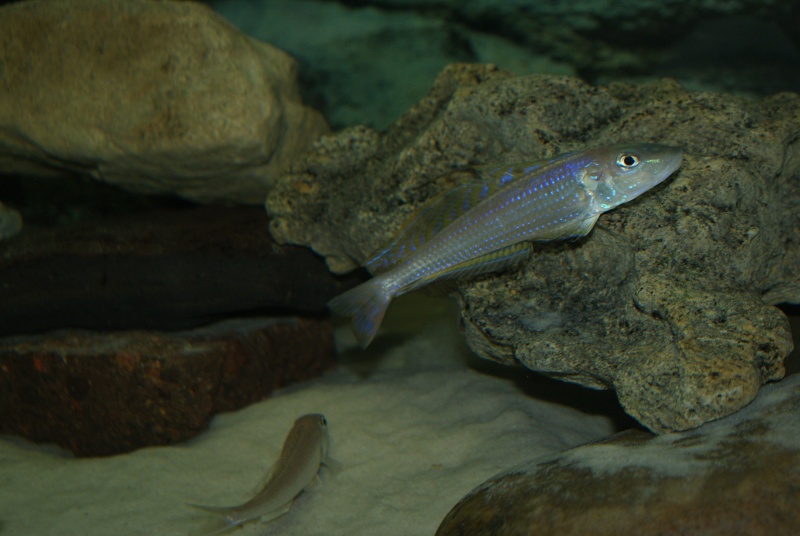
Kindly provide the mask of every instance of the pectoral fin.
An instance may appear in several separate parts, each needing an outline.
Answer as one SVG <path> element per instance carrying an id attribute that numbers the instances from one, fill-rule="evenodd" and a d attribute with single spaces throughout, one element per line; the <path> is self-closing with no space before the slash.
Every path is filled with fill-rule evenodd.
<path id="1" fill-rule="evenodd" d="M 574 230 L 574 234 L 572 234 L 567 238 L 576 239 L 588 235 L 594 226 L 596 222 L 599 217 L 599 214 L 593 216 L 580 221 Z"/>
<path id="2" fill-rule="evenodd" d="M 334 477 L 342 471 L 343 467 L 341 463 L 334 459 L 330 457 L 326 457 L 322 463 Z"/>
<path id="3" fill-rule="evenodd" d="M 312 479 L 305 487 L 304 490 L 306 491 L 313 490 L 319 488 L 322 484 L 322 480 L 319 474 L 316 474 Z"/>

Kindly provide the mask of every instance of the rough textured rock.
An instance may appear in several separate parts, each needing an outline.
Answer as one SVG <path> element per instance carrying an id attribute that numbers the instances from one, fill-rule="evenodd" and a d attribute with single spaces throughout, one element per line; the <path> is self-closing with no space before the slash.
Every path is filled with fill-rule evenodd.
<path id="1" fill-rule="evenodd" d="M 530 536 L 543 534 L 564 535 L 637 535 L 666 536 L 686 534 L 709 536 L 772 534 L 795 534 L 800 523 L 798 510 L 800 471 L 800 376 L 795 375 L 779 383 L 765 387 L 754 403 L 736 415 L 704 426 L 695 431 L 654 437 L 641 432 L 626 432 L 604 441 L 575 448 L 557 455 L 536 460 L 492 478 L 467 495 L 444 519 L 436 536 Z"/>
<path id="2" fill-rule="evenodd" d="M 773 304 L 800 301 L 800 215 L 796 201 L 800 196 L 800 96 L 785 93 L 756 102 L 723 94 L 689 93 L 670 80 L 642 86 L 619 84 L 594 88 L 575 78 L 546 76 L 515 77 L 491 67 L 459 65 L 444 70 L 430 94 L 383 135 L 361 126 L 323 139 L 296 173 L 286 176 L 267 201 L 273 235 L 280 241 L 308 245 L 325 257 L 331 269 L 340 273 L 353 268 L 384 242 L 429 198 L 448 186 L 472 165 L 534 159 L 591 146 L 626 140 L 661 142 L 685 147 L 685 163 L 672 179 L 635 201 L 601 217 L 593 233 L 579 242 L 542 245 L 523 268 L 458 284 L 466 341 L 480 356 L 506 363 L 520 362 L 529 368 L 593 388 L 614 388 L 625 410 L 653 431 L 684 430 L 734 412 L 752 400 L 763 383 L 783 376 L 782 360 L 792 348 L 787 319 Z"/>
<path id="3" fill-rule="evenodd" d="M 305 248 L 278 245 L 269 237 L 267 216 L 261 207 L 201 207 L 175 210 L 141 211 L 52 228 L 29 228 L 15 239 L 0 244 L 0 336 L 45 332 L 52 329 L 73 328 L 100 330 L 150 329 L 159 330 L 187 329 L 229 317 L 275 314 L 317 313 L 325 311 L 326 301 L 341 291 L 351 280 L 332 277 L 321 260 Z"/>
<path id="4" fill-rule="evenodd" d="M 272 180 L 328 128 L 319 113 L 302 105 L 297 88 L 294 60 L 283 51 L 247 37 L 209 9 L 195 2 L 78 0 L 69 2 L 51 2 L 35 0 L 0 7 L 0 93 L 0 166 L 4 173 L 84 173 L 135 191 L 150 193 L 171 192 L 198 201 L 233 201 L 256 204 L 262 202 Z"/>
<path id="5" fill-rule="evenodd" d="M 329 320 L 286 318 L 229 321 L 193 331 L 168 333 L 137 331 L 106 334 L 72 331 L 43 336 L 0 339 L 0 432 L 20 435 L 32 441 L 57 443 L 79 456 L 112 455 L 151 445 L 173 444 L 193 437 L 204 430 L 214 413 L 234 410 L 267 397 L 275 388 L 319 375 L 333 365 L 333 336 Z"/>

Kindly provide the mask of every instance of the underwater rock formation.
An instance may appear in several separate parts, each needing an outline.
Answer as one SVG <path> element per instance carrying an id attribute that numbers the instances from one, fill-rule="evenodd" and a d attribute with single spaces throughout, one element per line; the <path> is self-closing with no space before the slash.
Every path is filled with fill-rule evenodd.
<path id="1" fill-rule="evenodd" d="M 454 507 L 438 528 L 437 536 L 519 536 L 544 534 L 577 535 L 701 534 L 709 536 L 739 534 L 795 534 L 800 523 L 797 502 L 800 498 L 797 485 L 800 472 L 800 375 L 794 375 L 779 384 L 766 386 L 759 394 L 755 402 L 737 414 L 707 425 L 695 431 L 653 437 L 642 432 L 624 432 L 606 440 L 574 448 L 553 456 L 543 457 L 495 476 L 471 492 Z"/>
<path id="2" fill-rule="evenodd" d="M 796 126 L 800 121 L 800 96 L 784 93 L 755 102 L 724 94 L 692 93 L 667 80 L 642 86 L 619 84 L 595 88 L 576 78 L 549 76 L 516 77 L 490 66 L 453 65 L 442 72 L 430 93 L 384 134 L 360 126 L 322 139 L 295 173 L 283 177 L 267 201 L 273 235 L 280 242 L 308 245 L 324 257 L 335 273 L 353 269 L 393 235 L 428 199 L 452 185 L 470 166 L 536 159 L 593 146 L 623 141 L 657 142 L 684 147 L 685 161 L 674 177 L 640 198 L 600 217 L 594 232 L 578 242 L 537 245 L 531 258 L 519 269 L 459 282 L 457 293 L 467 343 L 482 357 L 505 363 L 521 363 L 531 369 L 592 388 L 613 388 L 625 410 L 654 432 L 685 430 L 737 411 L 753 399 L 762 383 L 783 377 L 783 360 L 793 347 L 787 319 L 774 304 L 800 301 L 800 210 L 800 140 Z"/>
<path id="3" fill-rule="evenodd" d="M 260 204 L 274 178 L 328 128 L 320 113 L 303 105 L 297 89 L 295 60 L 275 47 L 248 37 L 206 7 L 194 2 L 171 2 L 84 0 L 53 2 L 34 0 L 0 7 L 0 91 L 0 167 L 4 173 L 59 175 L 83 173 L 134 191 L 148 193 L 173 193 L 197 201 L 231 201 Z"/>
<path id="4" fill-rule="evenodd" d="M 0 339 L 0 432 L 17 434 L 32 441 L 58 444 L 79 456 L 106 456 L 130 451 L 141 447 L 176 443 L 194 437 L 204 430 L 215 413 L 238 409 L 267 397 L 276 388 L 317 376 L 332 367 L 334 353 L 332 327 L 327 320 L 289 317 L 234 320 L 183 332 L 132 331 L 103 334 L 80 331 L 63 331 L 47 335 Z"/>
<path id="5" fill-rule="evenodd" d="M 306 248 L 279 246 L 269 238 L 267 217 L 261 207 L 190 207 L 170 210 L 141 210 L 47 229 L 30 225 L 19 236 L 0 245 L 0 370 L 0 432 L 17 434 L 32 440 L 56 443 L 81 456 L 109 455 L 150 445 L 171 444 L 200 434 L 214 414 L 239 408 L 268 396 L 275 388 L 315 377 L 334 365 L 334 353 L 331 320 L 319 316 L 326 302 L 346 284 L 331 276 L 321 260 Z"/>
<path id="6" fill-rule="evenodd" d="M 317 314 L 325 310 L 327 300 L 343 290 L 348 281 L 332 277 L 321 260 L 306 248 L 277 245 L 269 236 L 267 216 L 261 207 L 199 207 L 178 209 L 137 211 L 70 225 L 47 228 L 30 227 L 14 240 L 0 243 L 0 318 L 0 336 L 40 333 L 55 329 L 76 328 L 102 331 L 139 329 L 168 330 L 195 328 L 224 318 L 271 314 Z"/>

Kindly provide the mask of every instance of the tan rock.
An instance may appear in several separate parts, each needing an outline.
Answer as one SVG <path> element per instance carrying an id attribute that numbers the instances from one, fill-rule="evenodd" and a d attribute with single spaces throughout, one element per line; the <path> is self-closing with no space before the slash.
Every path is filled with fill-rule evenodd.
<path id="1" fill-rule="evenodd" d="M 689 432 L 655 437 L 641 432 L 628 432 L 517 467 L 487 481 L 461 500 L 440 525 L 437 536 L 531 536 L 536 535 L 625 536 L 632 535 L 665 536 L 689 535 L 720 536 L 773 534 L 796 535 L 800 526 L 800 487 L 800 376 L 796 375 L 782 382 L 765 387 L 752 405 L 735 415 Z"/>
<path id="2" fill-rule="evenodd" d="M 208 8 L 195 2 L 81 0 L 58 2 L 34 0 L 0 7 L 0 135 L 0 167 L 7 173 L 64 174 L 78 171 L 140 193 L 174 193 L 196 201 L 262 202 L 272 179 L 329 128 L 319 113 L 303 105 L 298 94 L 294 59 L 280 50 L 246 36 Z"/>

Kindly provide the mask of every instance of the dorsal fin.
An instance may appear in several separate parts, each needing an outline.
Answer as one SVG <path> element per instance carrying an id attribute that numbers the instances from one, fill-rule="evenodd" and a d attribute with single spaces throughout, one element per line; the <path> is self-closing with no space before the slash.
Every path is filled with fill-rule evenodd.
<path id="1" fill-rule="evenodd" d="M 491 196 L 511 183 L 542 169 L 548 165 L 569 155 L 563 155 L 556 159 L 521 162 L 512 164 L 479 166 L 474 168 L 480 178 L 471 179 L 459 184 L 435 197 L 414 216 L 409 221 L 392 240 L 363 264 L 373 274 L 385 272 L 412 255 L 433 236 L 484 199 Z"/>
<path id="2" fill-rule="evenodd" d="M 434 198 L 415 215 L 411 219 L 387 245 L 365 263 L 365 267 L 373 274 L 384 272 L 410 256 L 433 236 L 475 205 L 499 189 L 477 179 L 472 179 L 458 185 Z"/>
<path id="3" fill-rule="evenodd" d="M 578 151 L 568 152 L 553 158 L 537 160 L 523 161 L 502 165 L 485 165 L 473 167 L 483 181 L 490 183 L 495 183 L 501 187 L 538 171 L 540 171 L 553 164 L 566 159 L 578 153 Z"/>

